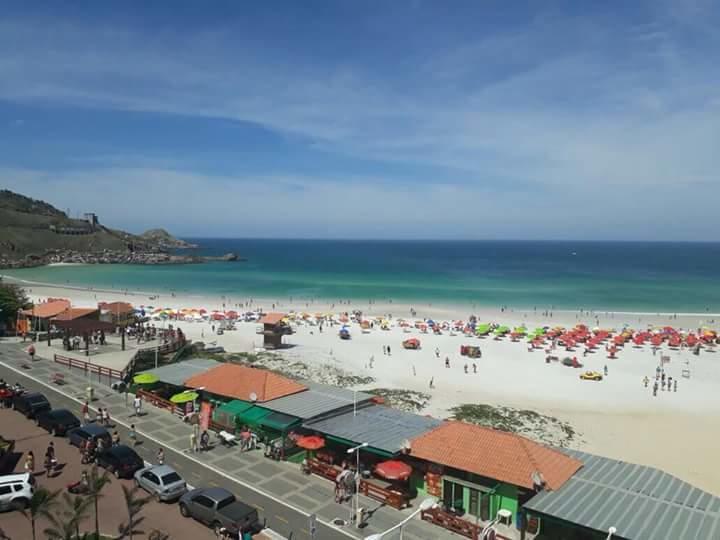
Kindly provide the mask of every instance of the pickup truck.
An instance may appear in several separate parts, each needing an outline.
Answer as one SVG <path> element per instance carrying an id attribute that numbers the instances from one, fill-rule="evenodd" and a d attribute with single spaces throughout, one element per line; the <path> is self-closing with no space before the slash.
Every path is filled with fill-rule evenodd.
<path id="1" fill-rule="evenodd" d="M 225 489 L 217 487 L 193 489 L 182 496 L 179 501 L 179 511 L 185 517 L 192 517 L 211 526 L 218 537 L 224 527 L 231 535 L 236 536 L 246 532 L 254 534 L 264 529 L 259 520 L 257 509 L 237 500 L 233 494 Z"/>

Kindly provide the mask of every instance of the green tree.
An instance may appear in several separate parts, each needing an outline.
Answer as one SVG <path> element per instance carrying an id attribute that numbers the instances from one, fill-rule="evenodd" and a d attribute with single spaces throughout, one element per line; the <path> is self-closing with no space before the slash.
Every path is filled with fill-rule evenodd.
<path id="1" fill-rule="evenodd" d="M 60 492 L 58 491 L 52 492 L 43 487 L 39 487 L 34 492 L 26 508 L 22 512 L 24 516 L 28 519 L 31 525 L 32 539 L 36 540 L 36 520 L 40 517 L 45 517 L 52 521 L 53 518 L 52 513 L 57 504 L 57 498 Z"/>
<path id="2" fill-rule="evenodd" d="M 120 538 L 128 538 L 132 540 L 134 535 L 139 534 L 143 534 L 143 531 L 135 528 L 144 521 L 144 517 L 138 516 L 144 505 L 150 501 L 151 496 L 142 497 L 138 497 L 138 493 L 140 489 L 137 485 L 131 489 L 124 485 L 121 485 L 128 514 L 128 522 L 122 524 L 119 528 Z"/>
<path id="3" fill-rule="evenodd" d="M 23 289 L 16 285 L 3 282 L 0 277 L 0 323 L 9 324 L 16 320 L 18 310 L 29 308 L 31 304 Z"/>
<path id="4" fill-rule="evenodd" d="M 80 527 L 81 522 L 87 518 L 89 513 L 89 506 L 92 501 L 90 499 L 79 496 L 74 497 L 67 493 L 63 494 L 64 507 L 63 511 L 59 517 L 54 515 L 49 518 L 53 526 L 45 529 L 44 532 L 51 540 L 81 540 Z"/>
<path id="5" fill-rule="evenodd" d="M 92 501 L 94 510 L 95 531 L 95 535 L 98 539 L 100 537 L 99 528 L 99 520 L 98 503 L 99 499 L 103 497 L 102 490 L 112 481 L 107 471 L 103 471 L 101 475 L 98 468 L 95 464 L 90 471 L 88 478 L 88 498 Z"/>

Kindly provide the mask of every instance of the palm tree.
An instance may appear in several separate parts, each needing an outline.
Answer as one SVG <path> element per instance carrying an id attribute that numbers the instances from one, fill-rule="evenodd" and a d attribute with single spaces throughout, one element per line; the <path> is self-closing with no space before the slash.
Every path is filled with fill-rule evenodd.
<path id="1" fill-rule="evenodd" d="M 99 522 L 98 501 L 103 496 L 102 492 L 106 485 L 110 483 L 111 479 L 107 471 L 103 471 L 101 475 L 98 468 L 95 464 L 90 471 L 88 478 L 88 498 L 92 501 L 94 509 L 95 531 L 96 538 L 100 538 L 99 527 Z"/>
<path id="2" fill-rule="evenodd" d="M 87 518 L 89 507 L 91 500 L 80 496 L 71 497 L 68 493 L 63 493 L 63 499 L 65 507 L 63 511 L 60 519 L 56 516 L 51 516 L 51 522 L 54 528 L 47 528 L 43 531 L 48 537 L 54 540 L 71 540 L 80 539 L 80 523 Z"/>
<path id="3" fill-rule="evenodd" d="M 169 534 L 167 534 L 157 529 L 154 529 L 148 536 L 148 540 L 170 540 L 170 538 Z"/>
<path id="4" fill-rule="evenodd" d="M 119 529 L 121 535 L 120 538 L 128 538 L 132 540 L 134 534 L 142 534 L 142 530 L 136 530 L 136 528 L 145 518 L 138 516 L 144 505 L 150 501 L 151 496 L 143 497 L 138 497 L 137 495 L 140 488 L 136 486 L 131 489 L 122 484 L 122 488 L 128 514 L 129 519 L 127 524 L 122 524 Z"/>
<path id="5" fill-rule="evenodd" d="M 36 540 L 36 520 L 41 516 L 52 520 L 52 511 L 57 503 L 56 499 L 60 492 L 58 491 L 52 492 L 42 486 L 36 489 L 31 498 L 26 509 L 22 510 L 23 515 L 30 521 L 32 534 L 32 539 Z"/>

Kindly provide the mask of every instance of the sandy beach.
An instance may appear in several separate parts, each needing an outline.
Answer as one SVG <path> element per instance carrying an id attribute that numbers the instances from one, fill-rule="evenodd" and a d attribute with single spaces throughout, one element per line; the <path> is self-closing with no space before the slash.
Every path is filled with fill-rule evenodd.
<path id="1" fill-rule="evenodd" d="M 558 349 L 557 356 L 576 356 L 586 367 L 577 370 L 554 362 L 547 365 L 543 350 L 528 351 L 527 343 L 459 335 L 407 332 L 395 325 L 384 331 L 377 327 L 364 334 L 358 325 L 351 325 L 352 340 L 339 340 L 336 327 L 325 327 L 322 333 L 317 326 L 297 325 L 294 334 L 284 339 L 290 346 L 279 353 L 287 359 L 318 367 L 333 366 L 352 374 L 375 379 L 359 388 L 390 388 L 422 392 L 431 395 L 423 413 L 447 418 L 450 409 L 461 404 L 486 404 L 536 411 L 570 425 L 577 433 L 569 446 L 611 457 L 656 466 L 710 492 L 720 495 L 720 471 L 716 466 L 716 456 L 720 454 L 720 399 L 717 392 L 720 382 L 720 354 L 704 349 L 698 357 L 689 351 L 664 348 L 655 355 L 649 345 L 637 348 L 627 343 L 615 359 L 608 359 L 603 347 L 584 358 L 580 349 L 571 354 Z M 339 313 L 360 310 L 366 315 L 410 318 L 410 308 L 417 310 L 412 320 L 431 318 L 438 320 L 467 319 L 472 313 L 481 321 L 533 328 L 544 325 L 572 327 L 579 323 L 613 329 L 669 325 L 694 331 L 703 326 L 717 327 L 718 314 L 676 314 L 564 312 L 516 311 L 476 306 L 469 312 L 467 306 L 407 305 L 392 303 L 328 302 L 282 299 L 258 299 L 168 295 L 149 292 L 88 289 L 22 283 L 33 301 L 53 297 L 69 298 L 76 307 L 96 306 L 98 301 L 124 300 L 136 305 L 149 305 L 173 308 L 246 309 L 261 307 L 266 311 Z M 211 323 L 174 322 L 192 339 L 221 345 L 229 352 L 250 352 L 260 345 L 255 323 L 238 323 L 236 330 L 214 336 Z M 653 378 L 662 354 L 670 357 L 665 373 L 678 381 L 678 392 L 659 391 L 656 398 L 643 384 L 643 377 Z M 586 369 L 602 372 L 607 365 L 609 375 L 601 382 L 581 381 L 578 375 Z M 483 358 L 469 359 L 460 355 L 460 345 L 478 345 Z M 414 336 L 422 341 L 421 350 L 402 350 L 401 341 Z M 383 354 L 383 346 L 391 346 L 391 356 Z M 681 377 L 682 370 L 689 370 L 690 378 Z M 450 359 L 450 368 L 445 368 L 445 357 Z M 472 362 L 477 363 L 477 373 L 473 373 Z"/>

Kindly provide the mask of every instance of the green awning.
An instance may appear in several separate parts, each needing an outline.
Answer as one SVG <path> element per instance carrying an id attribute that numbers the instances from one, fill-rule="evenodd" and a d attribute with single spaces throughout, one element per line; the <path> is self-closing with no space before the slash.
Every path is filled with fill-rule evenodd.
<path id="1" fill-rule="evenodd" d="M 242 400 L 232 400 L 218 407 L 218 411 L 225 413 L 229 415 L 237 415 L 242 413 L 255 406 L 250 402 Z"/>
<path id="2" fill-rule="evenodd" d="M 241 423 L 253 425 L 257 425 L 266 417 L 271 414 L 271 411 L 258 406 L 254 406 L 236 415 L 236 422 Z"/>
<path id="3" fill-rule="evenodd" d="M 281 413 L 273 412 L 261 420 L 259 423 L 262 427 L 273 429 L 280 432 L 284 432 L 301 422 L 299 418 Z"/>
<path id="4" fill-rule="evenodd" d="M 382 457 L 389 458 L 395 457 L 396 453 L 395 454 L 369 446 L 360 450 L 363 452 L 369 452 L 378 455 Z M 331 435 L 327 435 L 326 438 L 335 442 L 351 447 L 354 447 L 361 443 L 354 442 L 340 437 L 336 437 Z"/>

